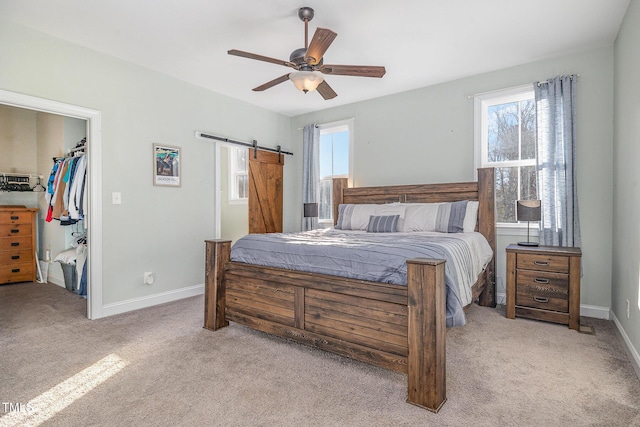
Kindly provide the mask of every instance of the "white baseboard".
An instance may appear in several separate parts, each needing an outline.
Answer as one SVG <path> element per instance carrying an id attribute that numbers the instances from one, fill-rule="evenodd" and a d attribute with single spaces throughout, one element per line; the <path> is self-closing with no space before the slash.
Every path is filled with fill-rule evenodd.
<path id="1" fill-rule="evenodd" d="M 618 330 L 627 348 L 627 351 L 632 360 L 636 374 L 640 379 L 640 355 L 633 345 L 631 341 L 616 316 L 612 310 L 611 315 L 612 319 Z"/>
<path id="2" fill-rule="evenodd" d="M 102 315 L 105 317 L 153 306 L 186 298 L 203 294 L 204 292 L 204 284 L 200 284 L 175 290 L 160 293 L 148 296 L 136 298 L 120 302 L 103 305 Z"/>
<path id="3" fill-rule="evenodd" d="M 606 307 L 587 305 L 583 303 L 580 307 L 580 315 L 586 317 L 595 318 L 599 319 L 610 320 L 610 312 L 611 314 L 610 308 Z"/>
<path id="4" fill-rule="evenodd" d="M 55 276 L 49 274 L 47 277 L 47 281 L 48 283 L 52 283 L 62 287 L 66 287 L 65 286 L 64 278 Z"/>
<path id="5" fill-rule="evenodd" d="M 610 309 L 607 307 L 595 306 L 583 304 L 580 307 L 580 315 L 586 317 L 601 319 L 610 320 Z M 496 298 L 497 304 L 502 305 L 506 305 L 506 293 L 496 293 Z"/>

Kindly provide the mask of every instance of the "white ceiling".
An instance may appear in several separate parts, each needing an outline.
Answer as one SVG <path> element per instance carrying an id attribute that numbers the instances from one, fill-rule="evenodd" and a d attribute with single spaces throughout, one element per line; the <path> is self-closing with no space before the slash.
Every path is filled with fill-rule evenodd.
<path id="1" fill-rule="evenodd" d="M 204 0 L 0 0 L 0 17 L 98 51 L 106 53 L 255 105 L 290 116 L 396 93 L 481 73 L 613 43 L 630 0 L 428 0 L 372 1 L 360 0 L 246 0 L 226 1 Z M 304 46 L 304 24 L 296 15 L 302 5 L 314 8 L 316 17 L 309 23 L 309 39 L 317 26 L 332 29 L 339 35 L 325 54 L 325 63 L 353 65 L 383 65 L 387 71 L 383 79 L 325 75 L 327 81 L 338 94 L 336 98 L 326 101 L 317 93 L 305 94 L 296 90 L 290 81 L 261 92 L 252 92 L 252 88 L 289 72 L 287 67 L 228 55 L 227 50 L 236 49 L 285 60 L 293 50 Z"/>

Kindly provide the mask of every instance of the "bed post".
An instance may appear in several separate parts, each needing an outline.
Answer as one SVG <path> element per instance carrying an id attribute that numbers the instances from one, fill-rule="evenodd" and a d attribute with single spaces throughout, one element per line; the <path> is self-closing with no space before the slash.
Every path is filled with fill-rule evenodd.
<path id="1" fill-rule="evenodd" d="M 348 178 L 334 178 L 333 181 L 332 191 L 333 207 L 333 213 L 334 225 L 336 225 L 338 220 L 338 208 L 339 204 L 344 204 L 343 190 L 348 187 Z"/>
<path id="2" fill-rule="evenodd" d="M 408 310 L 408 355 L 407 362 L 408 384 L 408 402 L 437 413 L 446 400 L 446 301 L 445 260 L 417 259 L 407 260 Z"/>
<path id="3" fill-rule="evenodd" d="M 204 328 L 209 329 L 214 331 L 228 325 L 228 322 L 225 318 L 225 289 L 223 280 L 225 264 L 230 260 L 230 256 L 231 240 L 206 240 L 205 279 L 205 299 L 204 322 Z"/>
<path id="4" fill-rule="evenodd" d="M 496 285 L 495 272 L 496 246 L 495 215 L 495 168 L 478 168 L 478 197 L 480 209 L 478 215 L 479 232 L 485 236 L 492 249 L 494 255 L 486 269 L 486 286 L 484 291 L 480 294 L 479 303 L 482 306 L 496 307 L 496 296 L 495 289 Z"/>

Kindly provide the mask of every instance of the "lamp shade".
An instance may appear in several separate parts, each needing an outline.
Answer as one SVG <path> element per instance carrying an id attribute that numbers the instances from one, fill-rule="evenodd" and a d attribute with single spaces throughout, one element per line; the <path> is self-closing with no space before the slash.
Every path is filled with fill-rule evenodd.
<path id="1" fill-rule="evenodd" d="M 516 221 L 540 221 L 541 217 L 541 200 L 518 200 L 516 203 Z"/>
<path id="2" fill-rule="evenodd" d="M 304 216 L 305 218 L 314 217 L 318 217 L 318 203 L 304 203 Z"/>
<path id="3" fill-rule="evenodd" d="M 290 73 L 289 78 L 293 83 L 297 89 L 306 93 L 309 91 L 313 91 L 322 83 L 324 79 L 323 75 L 319 72 L 309 71 L 299 71 Z"/>

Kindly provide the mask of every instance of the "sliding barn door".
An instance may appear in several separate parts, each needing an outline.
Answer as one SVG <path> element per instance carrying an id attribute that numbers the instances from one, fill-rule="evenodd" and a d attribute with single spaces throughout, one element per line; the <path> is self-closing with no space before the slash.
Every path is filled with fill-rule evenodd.
<path id="1" fill-rule="evenodd" d="M 249 149 L 249 192 L 248 196 L 249 224 L 249 233 L 263 233 L 282 232 L 283 192 L 283 175 L 284 155 L 273 152 Z"/>

